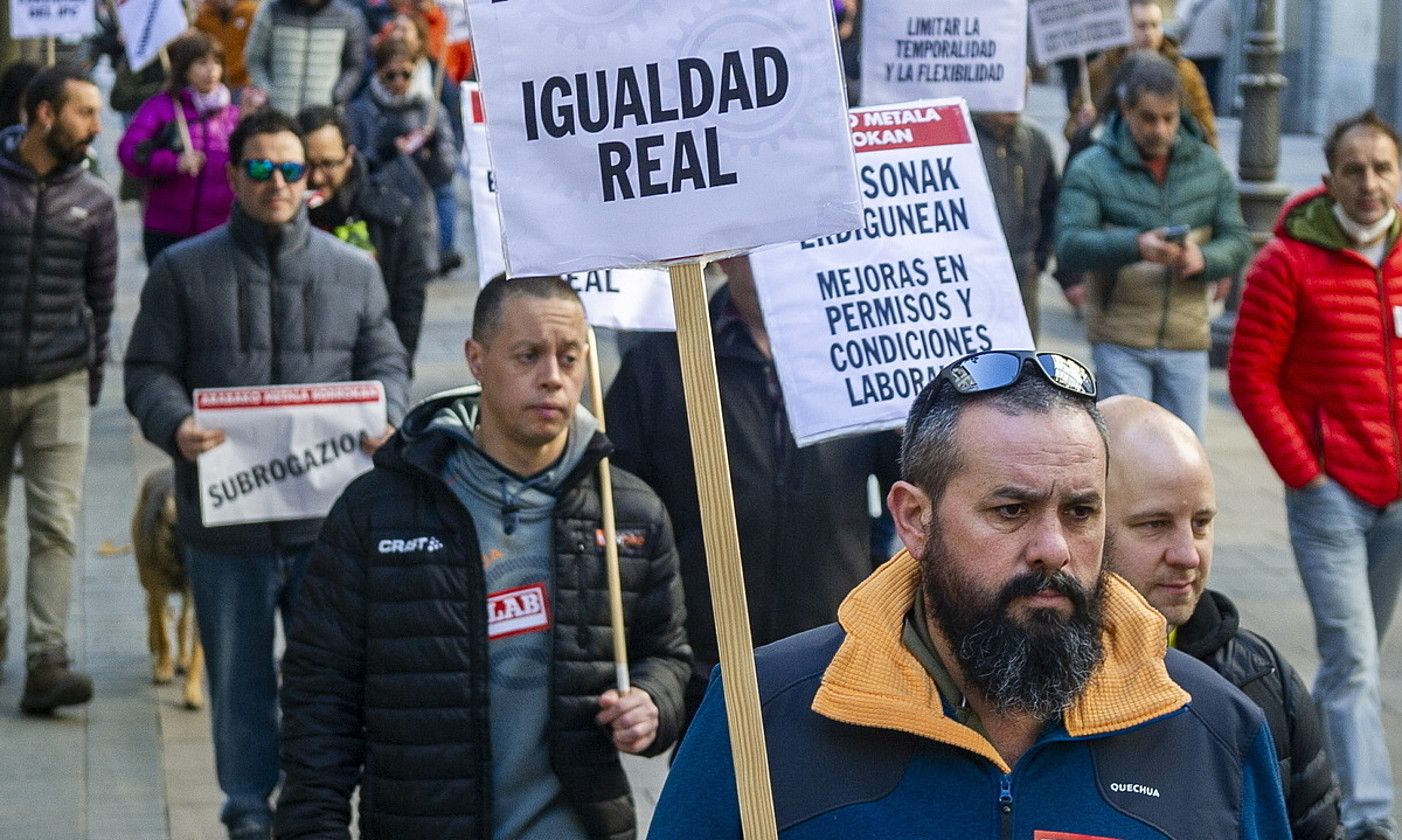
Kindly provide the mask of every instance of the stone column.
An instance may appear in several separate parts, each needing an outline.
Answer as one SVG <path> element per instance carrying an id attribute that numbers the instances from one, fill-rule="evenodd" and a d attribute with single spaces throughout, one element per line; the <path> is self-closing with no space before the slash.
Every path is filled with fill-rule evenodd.
<path id="1" fill-rule="evenodd" d="M 1245 71 L 1238 80 L 1243 99 L 1238 157 L 1238 189 L 1243 215 L 1252 235 L 1253 244 L 1258 248 L 1269 240 L 1275 219 L 1289 191 L 1276 180 L 1280 157 L 1281 121 L 1281 94 L 1287 80 L 1279 71 L 1281 48 L 1277 27 L 1275 0 L 1257 0 L 1254 18 L 1245 49 Z M 1211 324 L 1212 341 L 1211 358 L 1214 366 L 1225 366 L 1241 295 L 1242 279 L 1239 275 L 1233 282 L 1224 313 Z"/>

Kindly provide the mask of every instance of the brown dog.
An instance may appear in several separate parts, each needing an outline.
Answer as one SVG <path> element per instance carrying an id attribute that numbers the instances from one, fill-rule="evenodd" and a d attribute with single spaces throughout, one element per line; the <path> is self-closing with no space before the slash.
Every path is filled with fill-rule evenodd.
<path id="1" fill-rule="evenodd" d="M 167 467 L 150 472 L 143 482 L 132 520 L 133 549 L 141 585 L 147 592 L 148 644 L 153 657 L 153 680 L 159 684 L 170 683 L 178 671 L 185 674 L 183 696 L 185 705 L 192 710 L 201 708 L 204 702 L 203 681 L 204 655 L 197 633 L 192 595 L 182 562 L 175 532 L 176 517 L 173 470 Z M 168 601 L 172 592 L 182 595 L 181 609 L 176 625 L 175 649 L 173 654 L 168 629 Z"/>

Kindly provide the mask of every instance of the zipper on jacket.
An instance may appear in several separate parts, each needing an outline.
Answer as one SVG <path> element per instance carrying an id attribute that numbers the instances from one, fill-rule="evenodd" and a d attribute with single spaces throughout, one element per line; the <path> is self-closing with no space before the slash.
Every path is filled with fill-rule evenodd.
<path id="1" fill-rule="evenodd" d="M 998 804 L 1000 819 L 1000 837 L 1004 840 L 1011 840 L 1013 824 L 1013 799 L 1011 789 L 1011 777 L 1007 774 L 1003 774 L 1000 779 L 1000 788 Z"/>
<path id="2" fill-rule="evenodd" d="M 309 359 L 312 354 L 313 319 L 313 278 L 309 277 L 303 288 L 303 348 Z"/>
<path id="3" fill-rule="evenodd" d="M 1390 317 L 1393 313 L 1388 296 L 1382 266 L 1385 254 L 1374 268 L 1375 278 L 1381 310 L 1384 354 L 1384 367 L 1387 373 L 1390 428 L 1394 447 L 1394 458 L 1397 465 L 1399 479 L 1402 479 L 1402 437 L 1399 438 L 1397 404 L 1397 387 L 1393 345 L 1396 320 Z"/>
<path id="4" fill-rule="evenodd" d="M 270 384 L 281 384 L 280 355 L 280 343 L 278 339 L 278 295 L 277 270 L 278 242 L 273 242 L 268 245 L 268 264 L 269 294 L 268 312 L 269 318 L 270 364 Z"/>
<path id="5" fill-rule="evenodd" d="M 40 251 L 45 233 L 44 218 L 44 202 L 47 189 L 47 180 L 41 177 L 37 181 L 37 187 L 34 217 L 30 242 L 29 269 L 26 282 L 21 321 L 21 337 L 17 370 L 22 382 L 27 379 L 27 358 L 29 353 L 32 331 L 32 314 L 39 265 Z"/>
<path id="6" fill-rule="evenodd" d="M 249 304 L 248 299 L 249 293 L 247 284 L 242 277 L 237 277 L 237 304 L 238 310 L 237 315 L 238 321 L 237 326 L 240 351 L 243 355 L 248 353 L 251 340 L 251 322 L 249 314 Z"/>
<path id="7" fill-rule="evenodd" d="M 1176 280 L 1177 270 L 1169 267 L 1165 278 L 1161 318 L 1155 347 L 1161 350 L 1164 346 L 1170 317 L 1170 310 L 1172 303 L 1172 291 Z M 1167 178 L 1166 173 L 1164 184 L 1158 184 L 1161 212 L 1161 218 L 1170 219 L 1169 208 L 1166 200 Z M 1155 180 L 1151 172 L 1150 179 Z M 1173 224 L 1169 221 L 1164 224 Z"/>

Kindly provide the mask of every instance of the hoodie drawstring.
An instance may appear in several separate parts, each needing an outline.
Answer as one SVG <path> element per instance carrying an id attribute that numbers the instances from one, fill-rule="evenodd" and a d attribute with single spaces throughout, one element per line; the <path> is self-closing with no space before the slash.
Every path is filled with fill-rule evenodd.
<path id="1" fill-rule="evenodd" d="M 501 507 L 500 512 L 503 530 L 506 535 L 511 536 L 520 524 L 520 511 L 519 498 L 526 492 L 531 489 L 547 483 L 552 476 L 547 472 L 528 479 L 513 493 L 509 489 L 509 480 L 505 478 L 498 478 L 501 498 Z"/>

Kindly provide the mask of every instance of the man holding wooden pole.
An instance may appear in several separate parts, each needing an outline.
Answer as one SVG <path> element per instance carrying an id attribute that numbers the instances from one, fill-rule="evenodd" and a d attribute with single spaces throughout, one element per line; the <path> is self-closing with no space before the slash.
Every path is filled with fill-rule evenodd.
<path id="1" fill-rule="evenodd" d="M 1280 838 L 1289 836 L 1270 734 L 1259 709 L 1198 661 L 1166 647 L 1165 621 L 1122 579 L 1102 570 L 1107 444 L 1092 377 L 1081 363 L 1059 354 L 990 350 L 953 361 L 917 398 L 907 420 L 901 459 L 903 477 L 887 499 L 905 550 L 855 589 L 839 610 L 839 622 L 757 650 L 756 663 L 779 836 L 785 840 L 867 837 L 975 840 L 985 838 L 1160 840 L 1171 838 Z M 679 753 L 652 822 L 651 839 L 740 837 L 725 706 L 717 677 Z"/>
<path id="2" fill-rule="evenodd" d="M 283 665 L 282 765 L 286 775 L 276 819 L 278 837 L 340 836 L 349 825 L 351 792 L 360 788 L 360 831 L 384 837 L 615 840 L 635 837 L 634 811 L 617 752 L 655 756 L 672 746 L 681 725 L 683 684 L 689 668 L 681 587 L 670 525 L 657 495 L 626 471 L 610 470 L 631 689 L 619 694 L 608 584 L 604 556 L 607 497 L 600 489 L 598 465 L 613 447 L 579 403 L 590 352 L 584 310 L 575 291 L 557 276 L 491 282 L 478 298 L 466 355 L 477 385 L 435 396 L 414 409 L 376 459 L 376 469 L 351 485 L 334 507 L 314 551 Z"/>

